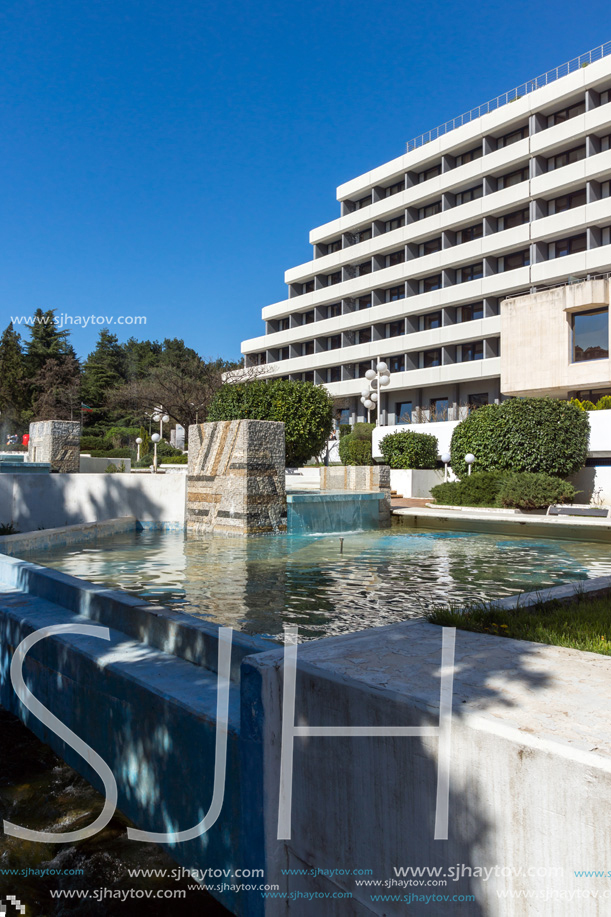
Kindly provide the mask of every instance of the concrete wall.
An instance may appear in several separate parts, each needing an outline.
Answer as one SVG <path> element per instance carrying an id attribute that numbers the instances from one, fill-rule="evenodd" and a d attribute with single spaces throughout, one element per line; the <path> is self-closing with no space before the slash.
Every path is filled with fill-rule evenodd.
<path id="1" fill-rule="evenodd" d="M 23 532 L 72 524 L 101 521 L 130 515 L 141 521 L 185 523 L 186 475 L 135 475 L 105 474 L 0 475 L 0 523 L 13 522 L 17 529 Z"/>
<path id="2" fill-rule="evenodd" d="M 391 489 L 404 498 L 425 498 L 430 497 L 430 491 L 433 486 L 444 481 L 444 470 L 436 469 L 390 469 L 390 483 Z"/>
<path id="3" fill-rule="evenodd" d="M 80 473 L 104 473 L 110 463 L 126 473 L 131 473 L 131 459 L 127 458 L 94 457 L 81 454 L 79 460 L 79 469 Z"/>

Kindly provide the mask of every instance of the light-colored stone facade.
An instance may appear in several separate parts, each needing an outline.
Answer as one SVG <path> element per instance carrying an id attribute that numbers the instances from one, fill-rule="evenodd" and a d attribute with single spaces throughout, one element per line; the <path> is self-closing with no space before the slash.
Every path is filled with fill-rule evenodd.
<path id="1" fill-rule="evenodd" d="M 390 467 L 385 465 L 375 465 L 371 466 L 328 466 L 320 469 L 320 492 L 345 490 L 355 492 L 364 492 L 379 491 L 385 493 L 385 498 L 379 502 L 380 514 L 379 527 L 385 527 L 390 525 L 391 511 L 391 500 Z"/>
<path id="2" fill-rule="evenodd" d="M 186 518 L 188 531 L 236 535 L 283 533 L 287 531 L 287 506 L 285 484 L 285 432 L 283 423 L 254 420 L 235 420 L 192 425 L 189 429 L 189 456 Z"/>
<path id="3" fill-rule="evenodd" d="M 504 395 L 521 396 L 537 396 L 548 395 L 565 398 L 573 392 L 589 389 L 608 389 L 611 385 L 611 361 L 607 358 L 573 362 L 572 326 L 574 314 L 610 306 L 610 282 L 606 278 L 556 287 L 535 293 L 504 300 L 501 305 L 501 332 L 502 338 L 501 367 L 501 389 Z M 608 348 L 608 340 L 600 344 Z"/>
<path id="4" fill-rule="evenodd" d="M 79 472 L 79 461 L 81 428 L 79 422 L 54 420 L 30 423 L 29 432 L 28 461 L 50 463 L 52 472 L 72 473 Z"/>

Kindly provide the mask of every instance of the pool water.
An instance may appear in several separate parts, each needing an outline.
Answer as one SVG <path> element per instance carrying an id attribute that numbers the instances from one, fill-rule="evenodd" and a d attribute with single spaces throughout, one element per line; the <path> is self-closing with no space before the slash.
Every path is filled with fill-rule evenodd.
<path id="1" fill-rule="evenodd" d="M 604 575 L 611 575 L 611 553 L 605 544 L 409 529 L 396 526 L 390 529 L 343 535 L 343 554 L 339 535 L 238 538 L 186 536 L 181 532 L 144 532 L 119 535 L 79 549 L 75 545 L 33 553 L 28 559 L 99 584 L 122 589 L 148 600 L 246 633 L 280 637 L 284 624 L 298 624 L 301 640 L 335 635 L 405 620 L 439 606 L 457 606 Z"/>

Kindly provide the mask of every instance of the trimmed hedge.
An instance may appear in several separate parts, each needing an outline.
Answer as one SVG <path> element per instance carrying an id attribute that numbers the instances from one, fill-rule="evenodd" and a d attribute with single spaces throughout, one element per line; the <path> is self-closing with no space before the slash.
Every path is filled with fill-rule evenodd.
<path id="1" fill-rule="evenodd" d="M 437 485 L 431 489 L 431 494 L 437 503 L 443 505 L 481 506 L 514 508 L 529 510 L 546 508 L 550 505 L 570 502 L 574 499 L 576 492 L 572 484 L 560 478 L 542 473 L 477 472 L 456 482 L 448 482 Z"/>
<path id="2" fill-rule="evenodd" d="M 255 419 L 281 422 L 285 423 L 286 464 L 293 467 L 303 465 L 323 450 L 333 427 L 334 410 L 332 401 L 326 390 L 311 383 L 276 379 L 266 382 L 262 380 L 244 383 L 222 385 L 213 399 L 208 412 L 207 421 L 246 419 Z"/>
<path id="3" fill-rule="evenodd" d="M 508 400 L 498 405 L 486 405 L 473 412 L 454 429 L 451 445 L 451 463 L 453 471 L 460 477 L 466 476 L 467 468 L 464 458 L 467 453 L 474 453 L 476 460 L 474 471 L 499 470 L 517 472 L 539 472 L 558 476 L 572 474 L 585 465 L 589 439 L 589 420 L 587 414 L 571 403 L 549 398 L 525 398 Z"/>
<path id="4" fill-rule="evenodd" d="M 163 456 L 163 464 L 188 464 L 188 455 L 184 454 L 176 456 Z"/>
<path id="5" fill-rule="evenodd" d="M 431 469 L 437 467 L 438 457 L 438 440 L 433 434 L 418 433 L 413 431 L 399 431 L 384 437 L 380 443 L 380 449 L 386 464 L 395 469 Z"/>
<path id="6" fill-rule="evenodd" d="M 338 447 L 341 461 L 345 465 L 356 465 L 361 466 L 373 464 L 372 451 L 372 434 L 376 424 L 366 423 L 356 423 L 353 428 L 352 432 L 340 438 Z"/>
<path id="7" fill-rule="evenodd" d="M 582 410 L 611 410 L 611 395 L 603 395 L 595 404 L 590 400 L 581 401 L 576 398 L 571 399 L 569 403 L 573 404 Z"/>

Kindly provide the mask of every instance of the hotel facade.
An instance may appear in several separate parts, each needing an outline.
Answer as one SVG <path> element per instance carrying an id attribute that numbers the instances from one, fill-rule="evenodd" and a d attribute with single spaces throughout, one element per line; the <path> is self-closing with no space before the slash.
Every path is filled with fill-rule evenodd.
<path id="1" fill-rule="evenodd" d="M 324 384 L 334 399 L 343 423 L 368 419 L 361 401 L 365 372 L 382 359 L 391 370 L 391 381 L 380 397 L 380 422 L 385 425 L 461 418 L 470 408 L 516 394 L 595 398 L 611 392 L 608 319 L 611 264 L 611 47 L 611 42 L 409 143 L 403 155 L 338 187 L 341 216 L 311 231 L 312 260 L 286 271 L 287 299 L 262 309 L 265 334 L 242 343 L 245 368 L 233 377 L 261 372 L 266 378 L 286 378 Z"/>

